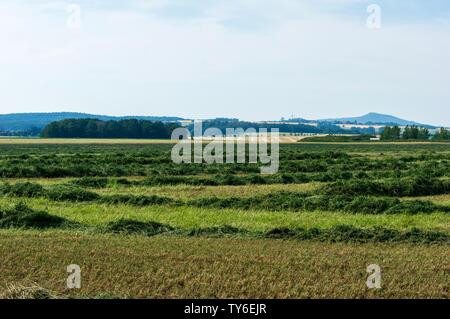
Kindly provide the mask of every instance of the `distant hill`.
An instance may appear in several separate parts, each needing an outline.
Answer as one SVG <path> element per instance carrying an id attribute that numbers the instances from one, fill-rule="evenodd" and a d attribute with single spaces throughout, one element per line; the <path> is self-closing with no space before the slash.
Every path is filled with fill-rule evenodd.
<path id="1" fill-rule="evenodd" d="M 82 119 L 91 118 L 106 121 L 111 120 L 134 119 L 140 119 L 144 120 L 168 122 L 181 120 L 183 119 L 178 117 L 152 116 L 124 116 L 120 117 L 116 116 L 96 115 L 92 114 L 68 112 L 59 112 L 57 113 L 27 113 L 5 114 L 0 114 L 0 131 L 25 131 L 34 128 L 41 129 L 51 122 L 58 121 L 65 119 Z"/>
<path id="2" fill-rule="evenodd" d="M 49 123 L 66 119 L 83 119 L 90 118 L 104 121 L 130 119 L 138 119 L 152 121 L 171 122 L 183 120 L 183 118 L 166 116 L 112 116 L 91 114 L 70 112 L 60 112 L 56 113 L 30 113 L 0 114 L 0 132 L 6 133 L 11 132 L 20 132 L 27 135 L 35 135 Z M 280 121 L 285 123 L 292 122 L 304 123 L 317 122 L 322 123 L 321 128 L 328 132 L 339 133 L 333 125 L 334 124 L 350 123 L 380 125 L 400 125 L 398 126 L 415 125 L 429 128 L 431 129 L 436 127 L 430 125 L 422 124 L 412 121 L 405 120 L 394 116 L 376 113 L 369 113 L 359 117 L 354 117 L 314 120 L 308 120 L 300 118 Z M 240 121 L 237 119 L 232 119 L 224 118 L 222 119 L 215 119 L 215 121 L 236 122 Z"/>
<path id="3" fill-rule="evenodd" d="M 412 125 L 421 126 L 430 128 L 434 128 L 434 126 L 423 124 L 417 122 L 406 120 L 391 115 L 381 114 L 372 112 L 365 115 L 358 117 L 338 118 L 317 120 L 319 121 L 335 123 L 345 123 L 369 124 L 390 125 L 397 125 L 401 126 Z"/>

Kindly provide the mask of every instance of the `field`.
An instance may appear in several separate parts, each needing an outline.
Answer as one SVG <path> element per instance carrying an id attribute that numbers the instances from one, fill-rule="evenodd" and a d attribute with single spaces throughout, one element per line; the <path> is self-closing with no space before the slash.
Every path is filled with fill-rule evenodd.
<path id="1" fill-rule="evenodd" d="M 281 145 L 279 174 L 259 175 L 259 164 L 173 164 L 170 158 L 172 143 L 111 140 L 9 140 L 0 141 L 0 254 L 0 297 L 149 298 L 448 298 L 450 293 L 450 143 L 299 143 Z M 81 289 L 66 289 L 66 266 L 70 264 L 79 264 L 82 274 Z M 382 289 L 369 289 L 366 285 L 368 264 L 378 264 L 382 271 Z"/>
<path id="2" fill-rule="evenodd" d="M 140 145 L 145 144 L 162 144 L 175 143 L 177 140 L 157 139 L 121 139 L 119 138 L 113 139 L 83 138 L 85 139 L 62 138 L 37 138 L 3 137 L 0 136 L 0 144 L 60 144 L 76 144 L 89 145 L 96 144 L 105 145 L 117 144 L 121 145 L 126 144 L 136 144 Z M 292 143 L 296 142 L 305 138 L 304 136 L 279 135 L 279 143 Z M 208 142 L 207 138 L 204 142 Z"/>

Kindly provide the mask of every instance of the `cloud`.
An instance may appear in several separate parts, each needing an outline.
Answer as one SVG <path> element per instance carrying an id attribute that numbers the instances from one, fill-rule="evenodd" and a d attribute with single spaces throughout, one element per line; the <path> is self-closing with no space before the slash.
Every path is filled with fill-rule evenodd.
<path id="1" fill-rule="evenodd" d="M 305 117 L 325 117 L 355 115 L 369 111 L 378 111 L 438 123 L 450 115 L 444 104 L 450 97 L 446 87 L 450 80 L 450 27 L 444 13 L 431 10 L 428 23 L 411 16 L 411 21 L 397 20 L 384 8 L 381 30 L 371 30 L 366 27 L 366 1 L 346 0 L 297 1 L 293 0 L 167 1 L 76 1 L 82 9 L 81 30 L 71 30 L 66 27 L 68 1 L 23 1 L 0 4 L 0 86 L 8 88 L 1 98 L 2 112 L 68 110 L 115 114 L 171 114 L 190 117 L 230 116 L 251 119 L 278 118 L 292 113 Z"/>

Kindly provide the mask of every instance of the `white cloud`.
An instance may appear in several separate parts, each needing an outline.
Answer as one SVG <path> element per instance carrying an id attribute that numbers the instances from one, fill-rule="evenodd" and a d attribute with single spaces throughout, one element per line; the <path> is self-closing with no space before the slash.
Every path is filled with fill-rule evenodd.
<path id="1" fill-rule="evenodd" d="M 415 23 L 384 24 L 380 30 L 368 30 L 365 25 L 366 13 L 364 9 L 360 14 L 336 14 L 325 6 L 362 2 L 347 0 L 323 0 L 319 2 L 286 0 L 202 1 L 185 14 L 180 1 L 151 1 L 139 0 L 128 6 L 118 1 L 105 7 L 92 2 L 79 2 L 82 9 L 82 27 L 80 31 L 71 31 L 66 26 L 67 13 L 64 1 L 44 1 L 30 5 L 28 1 L 0 4 L 0 85 L 7 88 L 0 98 L 1 112 L 67 110 L 116 114 L 160 114 L 192 117 L 235 116 L 248 119 L 278 118 L 293 113 L 305 117 L 322 117 L 356 115 L 370 111 L 386 112 L 436 123 L 450 117 L 445 105 L 450 96 L 446 87 L 450 81 L 450 27 L 444 23 L 419 24 Z M 170 13 L 170 9 L 177 5 L 181 7 Z"/>

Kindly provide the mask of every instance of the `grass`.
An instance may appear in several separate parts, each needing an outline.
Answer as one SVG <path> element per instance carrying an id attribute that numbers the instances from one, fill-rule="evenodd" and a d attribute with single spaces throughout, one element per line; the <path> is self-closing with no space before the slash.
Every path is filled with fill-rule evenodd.
<path id="1" fill-rule="evenodd" d="M 5 225 L 16 228 L 0 229 L 0 298 L 104 298 L 108 297 L 143 298 L 450 298 L 450 261 L 448 239 L 450 220 L 448 212 L 425 213 L 419 204 L 407 203 L 418 208 L 416 214 L 378 214 L 352 213 L 321 211 L 281 211 L 278 207 L 288 202 L 282 198 L 268 211 L 253 205 L 252 209 L 200 207 L 170 204 L 159 205 L 161 196 L 188 203 L 207 198 L 250 200 L 261 197 L 272 203 L 274 197 L 264 196 L 282 192 L 319 194 L 320 189 L 337 180 L 347 180 L 350 172 L 358 184 L 366 172 L 374 180 L 398 179 L 413 176 L 419 172 L 428 177 L 448 179 L 447 167 L 450 162 L 450 143 L 299 143 L 281 146 L 282 174 L 317 176 L 331 174 L 329 179 L 294 179 L 298 183 L 316 180 L 322 181 L 294 185 L 290 179 L 284 184 L 217 186 L 174 185 L 144 186 L 115 184 L 114 179 L 121 177 L 134 181 L 157 177 L 166 178 L 176 177 L 217 179 L 226 171 L 237 178 L 246 178 L 256 174 L 252 167 L 235 166 L 173 166 L 168 157 L 172 146 L 171 141 L 140 140 L 38 139 L 0 139 L 0 159 L 3 176 L 69 176 L 65 178 L 28 178 L 1 179 L 12 184 L 28 181 L 42 185 L 46 191 L 43 197 L 35 198 L 0 196 L 1 220 L 6 218 Z M 79 183 L 78 197 L 70 190 L 57 185 L 66 184 L 81 176 L 103 176 L 109 178 L 107 187 Z M 366 289 L 366 266 L 374 262 L 382 267 L 382 290 Z M 82 290 L 65 290 L 68 264 L 79 264 L 82 270 Z M 429 196 L 403 197 L 402 200 L 427 200 L 450 207 L 450 194 Z M 382 239 L 409 234 L 413 239 L 403 241 L 395 239 L 388 243 L 359 243 L 374 234 Z M 122 204 L 116 195 L 127 195 L 130 199 L 150 201 L 152 205 L 140 207 Z M 86 187 L 87 191 L 99 194 L 102 198 L 89 202 L 68 201 L 88 194 L 80 192 Z M 14 193 L 23 196 L 40 189 L 18 185 Z M 61 223 L 62 227 L 47 228 L 38 227 L 53 220 Z M 22 201 L 33 210 L 13 208 Z M 432 240 L 441 235 L 444 240 Z"/>
<path id="2" fill-rule="evenodd" d="M 111 296 L 125 298 L 135 297 L 144 298 L 448 298 L 449 284 L 448 274 L 450 259 L 447 246 L 426 246 L 403 244 L 390 245 L 384 244 L 335 244 L 303 242 L 288 240 L 258 240 L 219 238 L 179 238 L 108 235 L 90 235 L 56 231 L 0 231 L 0 252 L 2 259 L 0 266 L 0 290 L 7 290 L 7 285 L 19 286 L 31 281 L 43 288 L 64 296 L 81 297 Z M 380 264 L 382 271 L 382 288 L 378 290 L 366 289 L 366 267 L 373 263 Z M 66 267 L 73 262 L 81 267 L 81 290 L 65 290 Z"/>
<path id="3" fill-rule="evenodd" d="M 415 227 L 424 229 L 449 231 L 450 227 L 448 213 L 440 213 L 409 215 L 405 214 L 385 215 L 376 215 L 354 214 L 335 212 L 285 212 L 253 211 L 230 209 L 211 209 L 180 206 L 181 207 L 159 206 L 136 207 L 127 205 L 110 205 L 94 203 L 82 203 L 52 202 L 45 199 L 22 199 L 0 198 L 0 207 L 10 206 L 18 202 L 23 201 L 32 208 L 38 210 L 45 210 L 53 215 L 63 217 L 70 221 L 92 226 L 101 226 L 109 222 L 124 219 L 131 219 L 139 221 L 153 221 L 184 229 L 203 228 L 223 225 L 227 225 L 251 231 L 266 231 L 270 229 L 280 227 L 297 228 L 301 227 L 306 228 L 326 228 L 344 224 L 361 228 L 366 228 L 379 226 L 401 230 L 407 230 Z"/>
<path id="4" fill-rule="evenodd" d="M 122 194 L 145 195 L 156 195 L 169 197 L 183 200 L 200 198 L 215 197 L 223 198 L 230 197 L 251 197 L 261 195 L 265 195 L 274 192 L 286 190 L 288 187 L 290 191 L 304 192 L 318 189 L 322 183 L 308 183 L 306 184 L 293 184 L 288 186 L 281 184 L 259 185 L 218 186 L 190 186 L 186 185 L 166 186 L 137 186 L 127 187 L 119 186 L 112 188 L 108 188 L 97 190 L 98 194 L 107 194 L 109 195 L 118 193 Z"/>

